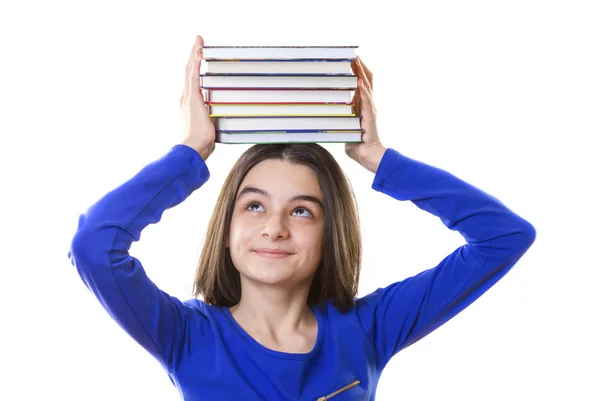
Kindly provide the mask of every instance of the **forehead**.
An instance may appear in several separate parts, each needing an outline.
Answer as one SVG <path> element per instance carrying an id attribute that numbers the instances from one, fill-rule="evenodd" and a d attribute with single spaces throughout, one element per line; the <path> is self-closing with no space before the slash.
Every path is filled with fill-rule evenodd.
<path id="1" fill-rule="evenodd" d="M 320 195 L 321 193 L 317 175 L 312 168 L 303 165 L 277 159 L 268 159 L 259 163 L 249 170 L 242 182 L 240 186 L 240 190 L 248 185 L 256 186 L 273 193 L 282 192 L 303 192 L 310 193 L 314 195 Z"/>

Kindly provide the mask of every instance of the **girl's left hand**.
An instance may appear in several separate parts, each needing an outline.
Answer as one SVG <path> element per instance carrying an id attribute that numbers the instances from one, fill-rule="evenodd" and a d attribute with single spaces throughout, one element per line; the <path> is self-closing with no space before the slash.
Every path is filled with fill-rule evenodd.
<path id="1" fill-rule="evenodd" d="M 345 150 L 347 155 L 371 172 L 375 173 L 382 157 L 386 150 L 379 138 L 376 122 L 376 110 L 373 101 L 373 74 L 358 56 L 352 63 L 352 68 L 354 72 L 358 77 L 358 89 L 354 97 L 353 101 L 357 115 L 362 115 L 361 122 L 361 127 L 364 131 L 362 135 L 362 142 L 358 143 L 345 143 Z"/>

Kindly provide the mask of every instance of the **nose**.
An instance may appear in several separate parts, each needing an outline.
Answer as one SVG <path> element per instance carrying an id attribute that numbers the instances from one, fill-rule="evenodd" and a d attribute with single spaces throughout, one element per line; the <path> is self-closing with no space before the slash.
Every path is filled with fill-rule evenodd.
<path id="1" fill-rule="evenodd" d="M 289 235 L 287 224 L 287 220 L 283 214 L 274 214 L 276 213 L 270 215 L 264 220 L 264 224 L 261 230 L 261 234 L 265 237 L 268 237 L 272 240 L 280 239 L 285 238 Z"/>

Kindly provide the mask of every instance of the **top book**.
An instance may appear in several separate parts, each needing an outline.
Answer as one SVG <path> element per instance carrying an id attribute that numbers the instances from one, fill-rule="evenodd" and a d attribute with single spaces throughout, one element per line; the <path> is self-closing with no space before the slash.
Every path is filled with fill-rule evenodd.
<path id="1" fill-rule="evenodd" d="M 358 46 L 204 46 L 203 51 L 203 58 L 207 60 L 214 59 L 245 60 L 258 59 L 273 59 L 277 60 L 302 59 L 324 60 L 331 59 L 356 59 Z"/>

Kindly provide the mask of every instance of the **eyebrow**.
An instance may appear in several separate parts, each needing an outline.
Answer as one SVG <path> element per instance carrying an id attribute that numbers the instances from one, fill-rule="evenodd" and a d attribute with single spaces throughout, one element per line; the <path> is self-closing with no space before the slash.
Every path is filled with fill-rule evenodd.
<path id="1" fill-rule="evenodd" d="M 246 186 L 241 190 L 236 199 L 238 199 L 247 194 L 256 194 L 261 195 L 270 200 L 270 195 L 265 191 L 259 188 L 251 186 Z M 289 202 L 298 201 L 307 201 L 319 205 L 323 210 L 324 208 L 323 204 L 319 198 L 313 195 L 297 195 L 290 198 Z"/>

